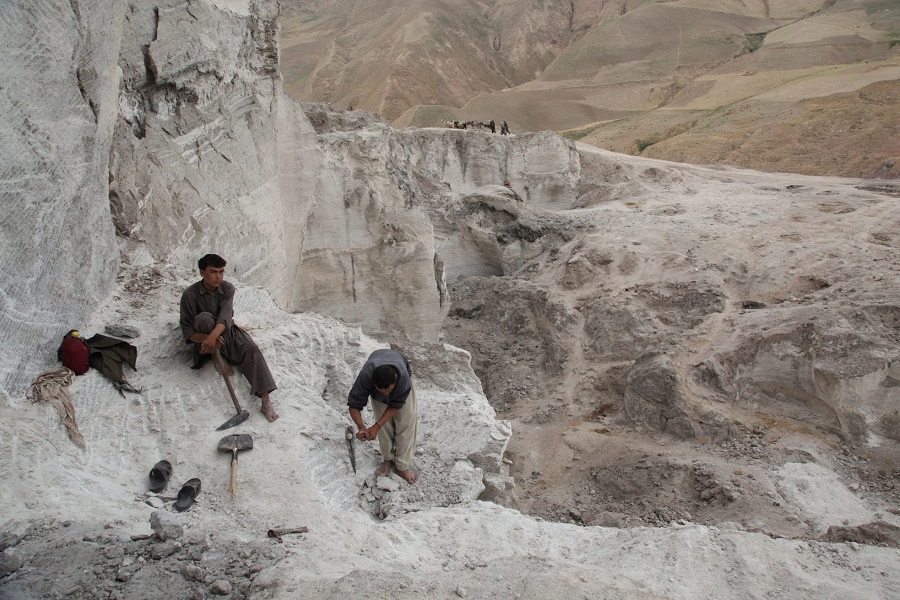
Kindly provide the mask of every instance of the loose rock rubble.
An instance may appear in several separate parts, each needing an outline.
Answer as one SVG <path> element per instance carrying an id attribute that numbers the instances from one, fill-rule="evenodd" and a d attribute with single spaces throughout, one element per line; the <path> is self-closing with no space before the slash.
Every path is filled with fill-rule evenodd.
<path id="1" fill-rule="evenodd" d="M 94 599 L 103 598 L 115 600 L 134 596 L 127 590 L 142 589 L 141 598 L 206 598 L 210 595 L 225 596 L 238 600 L 250 597 L 258 574 L 281 558 L 286 551 L 273 540 L 239 542 L 226 536 L 215 538 L 194 533 L 189 525 L 183 526 L 173 514 L 155 512 L 151 518 L 155 534 L 126 536 L 126 523 L 110 523 L 106 534 L 86 533 L 79 542 L 71 542 L 72 534 L 67 525 L 51 519 L 34 522 L 16 543 L 2 551 L 9 572 L 3 583 L 4 595 L 14 598 L 26 597 Z M 29 579 L 28 588 L 19 588 L 18 581 Z M 82 569 L 85 564 L 94 565 L 89 570 Z"/>

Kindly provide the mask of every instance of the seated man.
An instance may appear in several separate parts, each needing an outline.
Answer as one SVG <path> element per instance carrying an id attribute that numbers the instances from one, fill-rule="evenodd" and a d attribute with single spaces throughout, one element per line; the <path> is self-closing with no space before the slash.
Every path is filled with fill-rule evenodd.
<path id="1" fill-rule="evenodd" d="M 417 481 L 417 473 L 411 469 L 416 443 L 417 411 L 416 395 L 408 361 L 399 351 L 392 348 L 376 350 L 371 354 L 359 373 L 348 395 L 349 415 L 358 428 L 357 438 L 364 441 L 378 439 L 383 461 L 376 471 L 376 476 L 389 476 L 392 466 L 399 476 L 412 485 Z M 371 427 L 365 427 L 361 412 L 368 402 L 372 398 L 375 421 Z"/>
<path id="2" fill-rule="evenodd" d="M 269 394 L 277 388 L 263 355 L 249 334 L 240 329 L 233 321 L 233 304 L 235 287 L 224 280 L 226 261 L 218 255 L 208 253 L 197 262 L 202 279 L 184 290 L 180 304 L 180 325 L 185 342 L 193 345 L 194 364 L 192 368 L 199 368 L 216 348 L 228 363 L 235 365 L 250 383 L 252 393 L 262 399 L 261 411 L 271 423 L 279 418 L 270 401 Z"/>

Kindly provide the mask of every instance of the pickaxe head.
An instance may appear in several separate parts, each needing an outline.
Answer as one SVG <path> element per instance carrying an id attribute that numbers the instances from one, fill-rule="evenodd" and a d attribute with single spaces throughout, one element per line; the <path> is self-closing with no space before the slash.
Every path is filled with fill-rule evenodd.
<path id="1" fill-rule="evenodd" d="M 249 417 L 249 412 L 246 410 L 241 410 L 243 411 L 233 416 L 227 421 L 215 429 L 219 431 L 231 428 L 236 426 L 246 421 Z"/>

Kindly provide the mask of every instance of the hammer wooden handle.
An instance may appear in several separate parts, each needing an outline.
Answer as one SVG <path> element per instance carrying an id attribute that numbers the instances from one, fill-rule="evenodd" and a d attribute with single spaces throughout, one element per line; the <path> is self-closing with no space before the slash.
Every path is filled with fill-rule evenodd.
<path id="1" fill-rule="evenodd" d="M 231 482 L 230 489 L 232 498 L 236 496 L 237 472 L 237 449 L 234 449 L 231 464 Z"/>
<path id="2" fill-rule="evenodd" d="M 273 537 L 282 535 L 286 534 L 297 533 L 308 533 L 308 527 L 298 527 L 300 528 L 286 529 L 277 529 L 269 530 L 269 535 Z"/>
<path id="3" fill-rule="evenodd" d="M 275 538 L 280 542 L 284 542 L 281 538 L 282 535 L 296 533 L 308 533 L 308 527 L 298 527 L 300 528 L 286 529 L 272 529 L 268 530 L 268 536 Z"/>

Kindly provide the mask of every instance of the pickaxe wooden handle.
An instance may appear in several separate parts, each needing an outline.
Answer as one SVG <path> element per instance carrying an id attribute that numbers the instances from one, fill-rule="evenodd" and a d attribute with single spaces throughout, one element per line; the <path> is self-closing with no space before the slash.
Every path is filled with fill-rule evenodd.
<path id="1" fill-rule="evenodd" d="M 213 358 L 217 369 L 224 379 L 237 413 L 241 414 L 243 410 L 238 400 L 229 376 L 228 374 L 229 370 L 224 361 L 218 348 L 213 351 Z"/>

